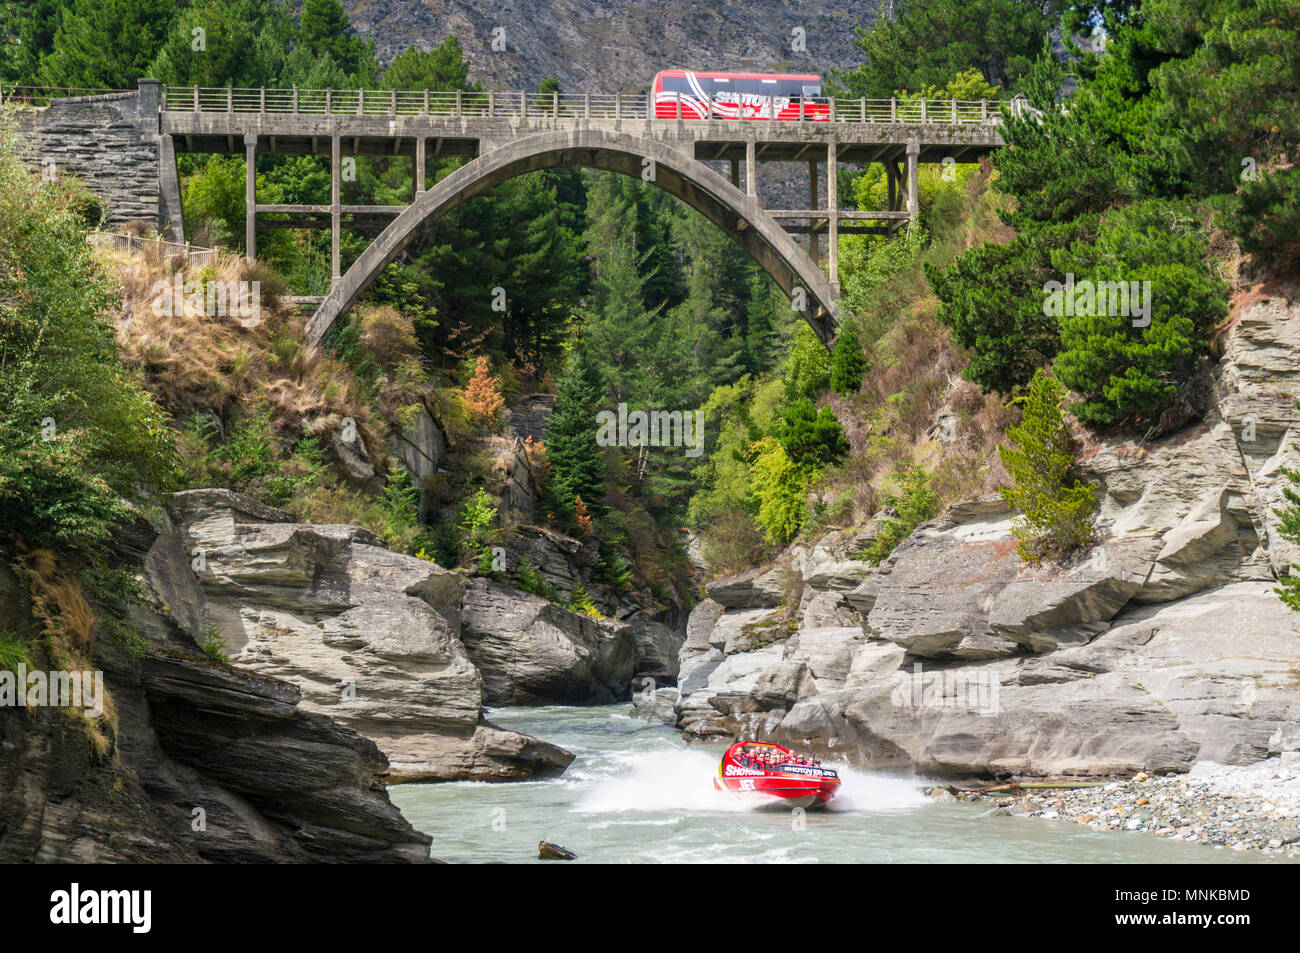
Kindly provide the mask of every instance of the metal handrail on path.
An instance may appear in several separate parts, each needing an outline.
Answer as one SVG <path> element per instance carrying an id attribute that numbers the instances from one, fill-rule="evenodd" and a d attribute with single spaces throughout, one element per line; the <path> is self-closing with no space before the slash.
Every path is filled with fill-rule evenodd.
<path id="1" fill-rule="evenodd" d="M 93 247 L 107 247 L 134 252 L 148 253 L 152 251 L 168 259 L 179 258 L 184 266 L 200 267 L 217 263 L 218 249 L 214 247 L 195 246 L 188 242 L 178 243 L 167 241 L 161 238 L 150 238 L 127 233 L 94 230 L 88 234 L 88 240 Z"/>

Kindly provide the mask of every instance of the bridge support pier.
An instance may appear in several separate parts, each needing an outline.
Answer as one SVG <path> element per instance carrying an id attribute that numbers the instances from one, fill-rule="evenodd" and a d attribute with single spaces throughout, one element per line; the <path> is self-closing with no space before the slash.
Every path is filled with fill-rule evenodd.
<path id="1" fill-rule="evenodd" d="M 426 191 L 425 173 L 426 159 L 426 140 L 422 137 L 418 137 L 415 142 L 415 194 Z"/>
<path id="2" fill-rule="evenodd" d="M 246 160 L 245 200 L 246 204 L 246 257 L 251 263 L 256 257 L 256 163 L 257 135 L 246 135 L 244 139 Z"/>
<path id="3" fill-rule="evenodd" d="M 916 139 L 908 142 L 906 151 L 907 167 L 907 209 L 910 221 L 915 222 L 919 207 L 919 193 L 918 170 L 920 150 L 920 144 Z"/>
<path id="4" fill-rule="evenodd" d="M 340 242 L 341 215 L 340 176 L 341 152 L 341 141 L 339 135 L 332 135 L 331 140 L 331 291 L 336 286 L 341 277 Z"/>
<path id="5" fill-rule="evenodd" d="M 740 189 L 741 184 L 740 179 L 740 168 L 738 159 L 733 158 L 729 160 L 730 168 L 730 179 L 733 185 Z"/>
<path id="6" fill-rule="evenodd" d="M 746 156 L 745 189 L 748 196 L 756 196 L 756 142 L 751 139 L 746 141 Z"/>
<path id="7" fill-rule="evenodd" d="M 837 296 L 840 292 L 838 272 L 838 246 L 839 224 L 838 187 L 838 144 L 836 139 L 832 137 L 827 148 L 827 202 L 829 214 L 828 219 L 828 277 Z"/>
<path id="8" fill-rule="evenodd" d="M 818 164 L 816 159 L 809 161 L 809 211 L 815 211 L 819 208 L 818 187 Z M 820 237 L 817 230 L 817 222 L 815 218 L 809 221 L 809 230 L 810 255 L 814 263 L 820 267 Z"/>

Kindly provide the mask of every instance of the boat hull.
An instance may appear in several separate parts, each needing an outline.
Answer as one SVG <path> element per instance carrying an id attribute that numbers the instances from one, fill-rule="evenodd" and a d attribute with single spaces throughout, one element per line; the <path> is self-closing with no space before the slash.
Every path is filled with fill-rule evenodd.
<path id="1" fill-rule="evenodd" d="M 807 809 L 824 806 L 836 796 L 841 782 L 834 770 L 794 763 L 793 753 L 778 745 L 751 743 L 739 743 L 729 748 L 720 762 L 717 776 L 713 780 L 714 788 L 738 800 L 788 808 L 799 807 Z M 769 756 L 775 763 L 760 768 L 753 766 L 755 760 L 743 758 L 739 750 L 748 747 L 751 751 L 757 748 L 768 749 Z M 790 763 L 781 763 L 788 757 Z"/>

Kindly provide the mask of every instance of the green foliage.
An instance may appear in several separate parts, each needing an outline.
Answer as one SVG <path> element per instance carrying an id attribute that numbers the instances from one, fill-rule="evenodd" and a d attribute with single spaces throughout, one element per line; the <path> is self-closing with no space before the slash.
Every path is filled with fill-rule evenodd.
<path id="1" fill-rule="evenodd" d="M 804 521 L 807 491 L 812 475 L 810 471 L 794 463 L 779 442 L 773 437 L 767 437 L 758 443 L 750 473 L 750 488 L 758 504 L 756 520 L 770 544 L 784 545 L 797 533 Z"/>
<path id="2" fill-rule="evenodd" d="M 787 404 L 776 430 L 776 437 L 787 456 L 796 466 L 812 469 L 819 469 L 837 462 L 849 452 L 849 444 L 834 412 L 829 406 L 817 410 L 809 397 L 798 397 Z"/>
<path id="3" fill-rule="evenodd" d="M 386 530 L 382 535 L 389 539 L 401 538 L 415 529 L 418 524 L 419 491 L 413 484 L 412 475 L 403 467 L 394 464 L 389 471 L 379 502 L 385 520 Z"/>
<path id="4" fill-rule="evenodd" d="M 1057 0 L 920 0 L 898 5 L 892 17 L 879 16 L 870 29 L 858 28 L 857 44 L 867 62 L 851 71 L 834 71 L 835 81 L 845 94 L 853 97 L 887 98 L 898 92 L 931 88 L 945 89 L 954 78 L 975 70 L 987 84 L 1012 89 L 1028 70 L 1046 37 L 1057 24 L 1065 4 Z"/>
<path id="5" fill-rule="evenodd" d="M 1090 541 L 1093 531 L 1091 518 L 1098 502 L 1093 488 L 1077 480 L 1067 482 L 1075 462 L 1072 451 L 1073 441 L 1061 408 L 1065 390 L 1053 377 L 1037 372 L 1023 401 L 1022 423 L 1007 430 L 1010 446 L 999 446 L 999 457 L 1014 481 L 1012 487 L 999 490 L 1007 503 L 1021 514 L 1013 523 L 1013 532 L 1018 541 L 1017 551 L 1027 563 L 1036 564 L 1046 558 L 1062 556 Z"/>
<path id="6" fill-rule="evenodd" d="M 1058 318 L 1061 349 L 1053 365 L 1059 380 L 1085 399 L 1073 411 L 1082 423 L 1100 427 L 1129 419 L 1150 420 L 1176 395 L 1197 356 L 1206 352 L 1211 331 L 1227 313 L 1228 285 L 1206 268 L 1207 240 L 1195 209 L 1177 201 L 1149 200 L 1106 215 L 1094 244 L 1078 242 L 1051 255 L 1059 274 L 1073 273 L 1094 282 L 1117 281 L 1129 285 L 1149 282 L 1149 314 L 1139 318 L 1121 314 L 1082 314 L 1081 310 L 1102 310 L 1100 306 L 1076 309 L 1076 314 Z"/>
<path id="7" fill-rule="evenodd" d="M 556 603 L 559 599 L 559 594 L 555 587 L 545 580 L 532 564 L 528 557 L 524 556 L 520 560 L 513 577 L 515 587 L 522 591 L 530 593 Z"/>
<path id="8" fill-rule="evenodd" d="M 351 73 L 358 71 L 368 59 L 374 58 L 371 44 L 351 34 L 347 15 L 340 0 L 305 0 L 300 20 L 299 36 L 306 49 L 316 56 L 329 56 L 345 71 Z"/>
<path id="9" fill-rule="evenodd" d="M 790 345 L 785 367 L 785 390 L 787 401 L 801 397 L 814 398 L 830 386 L 832 372 L 831 355 L 810 327 L 800 320 L 796 326 Z"/>
<path id="10" fill-rule="evenodd" d="M 31 666 L 32 662 L 31 650 L 27 641 L 17 634 L 8 630 L 0 630 L 0 670 L 10 671 L 16 674 L 19 665 Z"/>
<path id="11" fill-rule="evenodd" d="M 604 618 L 597 607 L 592 601 L 581 579 L 575 581 L 571 594 L 568 607 L 570 611 L 589 617 L 598 621 Z"/>
<path id="12" fill-rule="evenodd" d="M 1035 371 L 1055 355 L 1060 346 L 1058 320 L 1044 313 L 1044 284 L 1065 277 L 1054 268 L 1052 253 L 1074 241 L 1085 241 L 1095 237 L 1096 221 L 1086 218 L 1071 223 L 1028 230 L 1007 245 L 988 243 L 967 252 L 945 269 L 927 265 L 926 273 L 942 305 L 937 317 L 951 328 L 957 343 L 973 352 L 964 375 L 985 389 L 1005 393 L 1028 383 Z"/>
<path id="13" fill-rule="evenodd" d="M 1264 269 L 1278 268 L 1295 259 L 1300 246 L 1300 169 L 1292 167 L 1262 174 L 1258 179 L 1243 184 L 1238 201 L 1231 205 L 1227 218 L 1228 227 L 1239 243 L 1242 251 L 1252 255 L 1256 264 Z"/>
<path id="14" fill-rule="evenodd" d="M 90 88 L 134 89 L 137 78 L 142 76 L 170 25 L 177 8 L 176 0 L 73 0 L 63 8 L 50 50 L 40 61 L 39 74 L 42 85 Z"/>
<path id="15" fill-rule="evenodd" d="M 475 493 L 463 506 L 461 512 L 461 526 L 464 532 L 466 546 L 476 554 L 476 558 L 481 558 L 484 551 L 488 552 L 489 564 L 491 559 L 489 544 L 493 535 L 492 523 L 496 520 L 498 510 L 491 495 L 484 488 L 479 488 Z"/>
<path id="16" fill-rule="evenodd" d="M 938 496 L 930 486 L 930 475 L 922 468 L 912 465 L 902 465 L 897 470 L 897 478 L 900 485 L 900 492 L 883 494 L 881 499 L 884 505 L 892 509 L 896 515 L 884 521 L 871 541 L 857 557 L 878 566 L 917 526 L 936 515 L 938 508 Z"/>
<path id="17" fill-rule="evenodd" d="M 0 113 L 0 524 L 22 536 L 30 545 L 59 546 L 87 552 L 98 551 L 110 536 L 114 524 L 131 516 L 130 502 L 144 484 L 167 488 L 174 478 L 171 433 L 166 416 L 117 359 L 114 328 L 109 317 L 116 289 L 94 264 L 79 214 L 68 205 L 68 192 L 41 184 L 22 162 L 9 118 Z"/>
<path id="18" fill-rule="evenodd" d="M 233 248 L 241 248 L 244 237 L 245 199 L 245 162 L 239 156 L 213 156 L 198 170 L 184 180 L 183 213 L 191 237 Z"/>
<path id="19" fill-rule="evenodd" d="M 547 457 L 552 468 L 546 492 L 558 514 L 571 515 L 575 499 L 580 496 L 591 513 L 596 514 L 603 511 L 605 465 L 603 451 L 596 441 L 597 426 L 595 414 L 605 397 L 604 382 L 586 347 L 579 345 L 571 352 L 564 376 L 560 379 L 554 410 L 547 433 Z"/>
<path id="20" fill-rule="evenodd" d="M 598 550 L 598 561 L 593 573 L 593 578 L 608 585 L 616 594 L 624 594 L 629 588 L 632 581 L 632 567 L 613 544 L 607 540 L 601 540 Z"/>
<path id="21" fill-rule="evenodd" d="M 1300 471 L 1284 468 L 1283 472 L 1291 486 L 1283 486 L 1283 493 L 1288 505 L 1274 509 L 1280 520 L 1278 528 L 1279 535 L 1292 543 L 1300 543 L 1300 493 L 1297 489 L 1300 485 Z M 1300 611 L 1300 566 L 1292 565 L 1290 575 L 1279 579 L 1279 587 L 1275 590 L 1285 605 L 1296 611 Z"/>
<path id="22" fill-rule="evenodd" d="M 862 378 L 868 369 L 868 363 L 860 343 L 856 329 L 851 321 L 846 321 L 842 326 L 832 354 L 832 370 L 830 380 L 831 389 L 844 397 L 857 393 L 861 385 Z"/>
<path id="23" fill-rule="evenodd" d="M 394 57 L 382 76 L 381 87 L 385 89 L 446 91 L 467 90 L 472 88 L 468 78 L 469 63 L 464 54 L 463 48 L 455 36 L 448 36 L 440 45 L 430 50 L 422 50 L 412 47 Z"/>
<path id="24" fill-rule="evenodd" d="M 229 664 L 230 660 L 227 654 L 227 642 L 216 626 L 210 626 L 202 632 L 199 642 L 200 648 L 211 658 L 216 661 Z"/>

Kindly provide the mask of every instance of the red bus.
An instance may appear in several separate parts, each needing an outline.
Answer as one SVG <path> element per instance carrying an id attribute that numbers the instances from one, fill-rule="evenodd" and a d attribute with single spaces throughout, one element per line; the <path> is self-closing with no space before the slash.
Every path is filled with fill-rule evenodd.
<path id="1" fill-rule="evenodd" d="M 665 70 L 656 74 L 651 91 L 655 105 L 654 114 L 657 118 L 772 120 L 829 121 L 829 105 L 824 97 L 822 78 L 813 74 L 774 74 L 703 72 L 680 70 Z"/>

